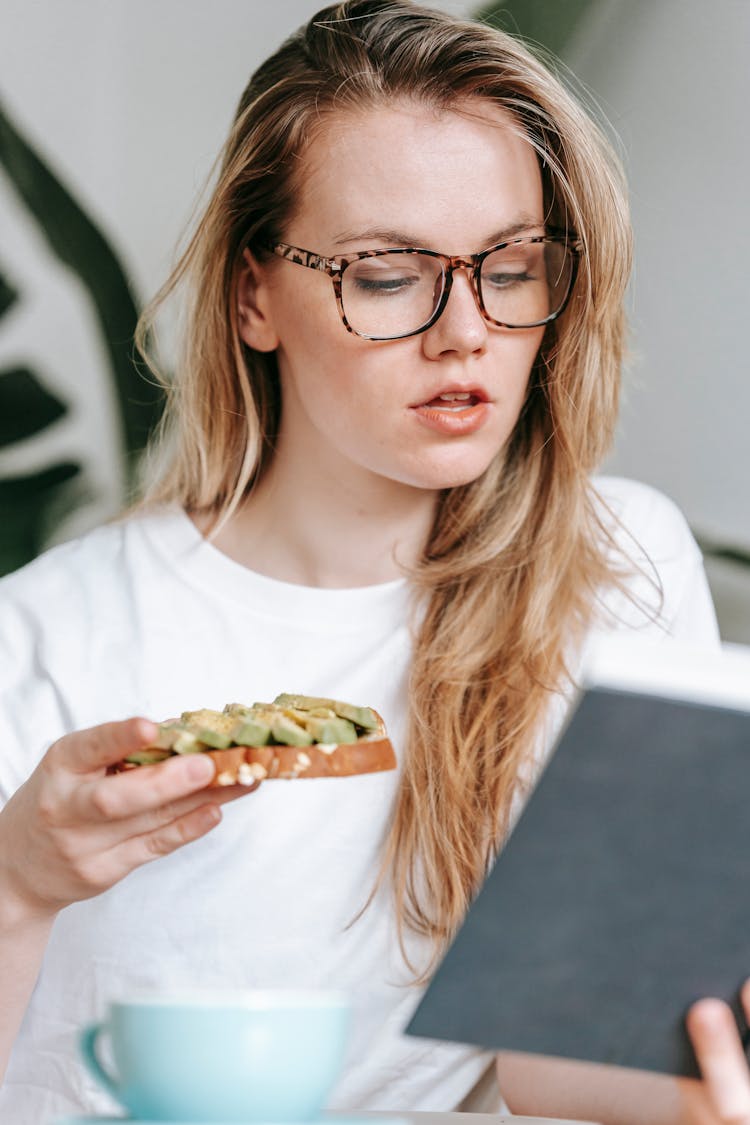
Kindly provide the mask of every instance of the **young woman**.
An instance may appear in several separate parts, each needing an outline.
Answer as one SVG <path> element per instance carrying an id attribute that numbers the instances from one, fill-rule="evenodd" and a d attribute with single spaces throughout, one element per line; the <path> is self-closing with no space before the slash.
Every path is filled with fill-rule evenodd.
<path id="1" fill-rule="evenodd" d="M 430 1109 L 458 1107 L 494 1062 L 486 1052 L 404 1038 L 401 1034 L 426 979 L 496 851 L 553 736 L 586 644 L 600 631 L 631 630 L 716 643 L 716 628 L 698 551 L 681 516 L 665 498 L 631 482 L 591 478 L 614 429 L 623 343 L 622 298 L 631 255 L 620 173 L 596 128 L 558 82 L 519 44 L 498 32 L 395 0 L 352 0 L 322 11 L 258 70 L 242 98 L 210 203 L 168 291 L 185 283 L 187 332 L 147 495 L 135 514 L 45 555 L 2 584 L 2 755 L 0 763 L 0 982 L 6 1079 L 0 1109 L 18 1125 L 111 1106 L 76 1063 L 76 1032 L 112 994 L 143 986 L 339 986 L 352 991 L 356 1015 L 349 1059 L 331 1104 L 336 1108 Z M 385 717 L 400 758 L 400 772 L 310 784 L 266 784 L 240 802 L 240 791 L 205 790 L 212 766 L 198 755 L 111 777 L 105 768 L 154 738 L 153 719 L 198 706 L 273 696 L 284 689 L 375 705 Z M 720 1076 L 708 1089 L 656 1079 L 641 1117 L 633 1078 L 601 1109 L 577 1071 L 572 1094 L 555 1066 L 507 1058 L 500 1074 L 512 1109 L 654 1121 L 657 1095 L 666 1120 L 685 1120 L 683 1095 L 709 1115 L 729 1088 Z M 701 1053 L 745 1082 L 734 1038 L 711 1025 L 711 1006 L 694 1014 Z"/>

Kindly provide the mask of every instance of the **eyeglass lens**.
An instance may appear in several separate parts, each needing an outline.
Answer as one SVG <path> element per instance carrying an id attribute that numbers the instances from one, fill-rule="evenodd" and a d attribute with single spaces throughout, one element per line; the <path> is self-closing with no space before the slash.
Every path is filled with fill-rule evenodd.
<path id="1" fill-rule="evenodd" d="M 380 256 L 364 258 L 350 263 L 343 272 L 341 294 L 344 313 L 353 330 L 363 335 L 378 338 L 393 338 L 414 333 L 428 323 L 438 306 L 446 284 L 443 264 L 439 258 L 413 251 L 394 251 Z M 572 277 L 573 256 L 562 242 L 517 242 L 495 251 L 483 260 L 479 280 L 482 300 L 487 314 L 491 319 L 509 327 L 528 327 L 543 321 L 560 311 L 566 300 Z"/>

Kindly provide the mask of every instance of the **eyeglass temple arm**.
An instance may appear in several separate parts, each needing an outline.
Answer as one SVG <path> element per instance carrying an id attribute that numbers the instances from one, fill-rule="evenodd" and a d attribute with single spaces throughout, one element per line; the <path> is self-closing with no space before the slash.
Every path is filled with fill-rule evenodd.
<path id="1" fill-rule="evenodd" d="M 339 263 L 306 250 L 283 243 L 276 243 L 270 246 L 272 252 L 291 261 L 309 268 L 317 269 L 330 275 L 342 271 Z"/>

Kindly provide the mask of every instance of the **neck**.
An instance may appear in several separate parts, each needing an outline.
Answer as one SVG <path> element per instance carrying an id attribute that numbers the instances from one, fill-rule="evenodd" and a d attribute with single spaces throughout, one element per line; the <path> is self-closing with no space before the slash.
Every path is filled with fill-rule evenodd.
<path id="1" fill-rule="evenodd" d="M 250 496 L 214 539 L 215 547 L 249 569 L 288 582 L 310 586 L 338 588 L 380 584 L 403 576 L 404 569 L 418 562 L 433 522 L 437 493 L 399 483 L 351 466 L 344 472 L 325 471 L 327 466 L 308 462 L 303 471 L 278 456 Z"/>

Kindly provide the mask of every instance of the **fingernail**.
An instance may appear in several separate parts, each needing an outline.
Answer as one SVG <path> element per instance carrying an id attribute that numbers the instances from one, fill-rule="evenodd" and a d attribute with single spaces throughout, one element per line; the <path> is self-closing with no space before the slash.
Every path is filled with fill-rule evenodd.
<path id="1" fill-rule="evenodd" d="M 207 783 L 212 779 L 214 772 L 214 765 L 210 758 L 205 757 L 199 753 L 191 756 L 187 759 L 187 774 L 190 780 Z"/>

